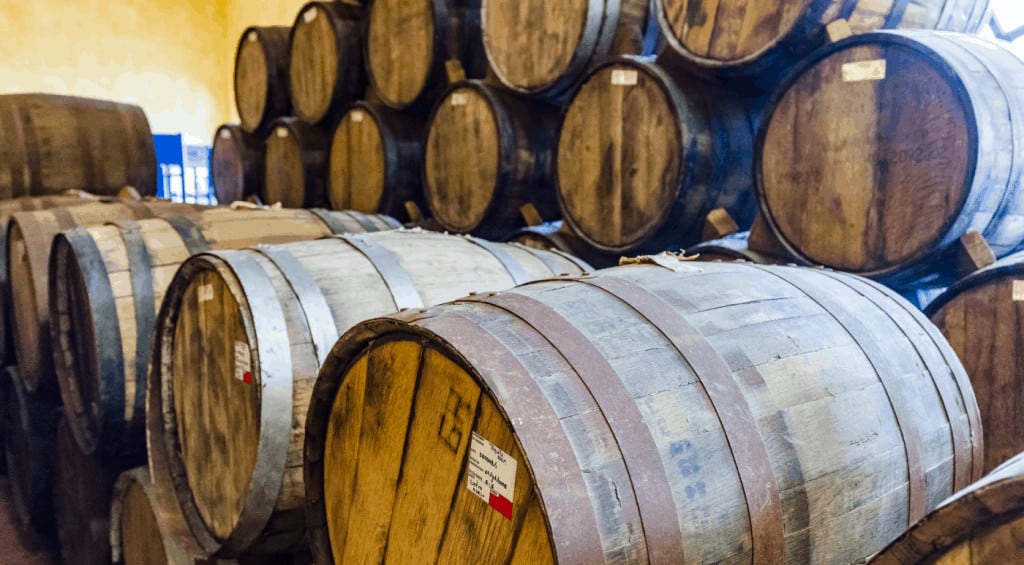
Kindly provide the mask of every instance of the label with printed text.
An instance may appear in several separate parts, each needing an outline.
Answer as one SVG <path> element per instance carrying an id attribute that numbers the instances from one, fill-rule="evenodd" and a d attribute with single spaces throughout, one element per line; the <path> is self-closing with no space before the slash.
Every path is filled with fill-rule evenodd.
<path id="1" fill-rule="evenodd" d="M 612 70 L 611 84 L 617 86 L 630 86 L 638 84 L 638 72 L 635 70 Z"/>
<path id="2" fill-rule="evenodd" d="M 467 105 L 468 101 L 468 95 L 465 93 L 461 93 L 457 92 L 452 94 L 451 99 L 451 106 L 463 106 Z"/>
<path id="3" fill-rule="evenodd" d="M 886 60 L 882 59 L 874 60 L 843 64 L 842 68 L 843 82 L 851 82 L 879 81 L 886 78 Z"/>
<path id="4" fill-rule="evenodd" d="M 513 497 L 517 468 L 517 461 L 499 448 L 473 431 L 470 446 L 467 488 L 501 514 L 511 521 L 513 513 Z"/>
<path id="5" fill-rule="evenodd" d="M 240 380 L 248 384 L 252 382 L 251 361 L 251 352 L 247 343 L 242 341 L 236 341 L 234 345 L 234 364 L 235 368 L 234 375 L 235 379 Z"/>

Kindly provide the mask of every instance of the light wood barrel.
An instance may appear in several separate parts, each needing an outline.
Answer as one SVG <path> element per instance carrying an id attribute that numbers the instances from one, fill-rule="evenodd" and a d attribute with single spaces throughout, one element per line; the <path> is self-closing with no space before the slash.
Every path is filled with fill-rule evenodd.
<path id="1" fill-rule="evenodd" d="M 552 163 L 557 118 L 552 107 L 524 100 L 477 81 L 457 84 L 444 95 L 434 110 L 427 127 L 423 180 L 427 203 L 436 220 L 448 231 L 472 234 L 496 240 L 506 239 L 517 229 L 525 226 L 518 209 L 526 203 L 533 204 L 545 220 L 558 219 Z"/>
<path id="2" fill-rule="evenodd" d="M 943 565 L 977 565 L 1017 562 L 1024 553 L 1024 453 L 1008 461 L 978 481 L 946 501 L 926 518 L 917 523 L 901 537 L 871 559 L 868 563 L 880 565 L 928 564 Z"/>
<path id="3" fill-rule="evenodd" d="M 365 9 L 359 6 L 338 2 L 319 1 L 306 4 L 299 13 L 292 28 L 290 43 L 289 83 L 292 105 L 296 116 L 310 124 L 319 124 L 332 121 L 347 103 L 360 99 L 366 91 L 367 83 L 363 59 L 363 43 L 365 32 Z"/>
<path id="4" fill-rule="evenodd" d="M 225 124 L 220 126 L 215 134 L 212 146 L 210 171 L 218 203 L 225 204 L 243 200 L 250 196 L 263 194 L 263 178 L 265 173 L 264 154 L 264 140 L 254 135 L 248 134 L 237 125 Z"/>
<path id="5" fill-rule="evenodd" d="M 789 261 L 784 258 L 774 257 L 749 249 L 748 244 L 750 231 L 734 233 L 722 238 L 703 242 L 686 248 L 686 255 L 697 255 L 699 261 L 747 261 L 762 265 L 785 264 Z"/>
<path id="6" fill-rule="evenodd" d="M 273 123 L 265 143 L 265 165 L 263 191 L 263 200 L 268 204 L 280 203 L 286 208 L 301 208 L 324 207 L 327 203 L 326 185 L 327 163 L 330 139 L 325 133 L 295 118 L 281 118 Z"/>
<path id="7" fill-rule="evenodd" d="M 541 0 L 483 0 L 483 43 L 494 73 L 504 85 L 522 94 L 548 98 L 561 96 L 583 79 L 588 70 L 605 58 L 615 55 L 652 55 L 656 46 L 657 25 L 649 18 L 649 0 L 576 0 L 561 2 Z"/>
<path id="8" fill-rule="evenodd" d="M 25 389 L 15 367 L 8 367 L 3 374 L 6 404 L 3 414 L 3 446 L 11 495 L 10 501 L 20 529 L 30 533 L 44 542 L 52 540 L 54 532 L 54 520 L 52 496 L 56 425 L 60 410 L 55 401 L 29 394 Z"/>
<path id="9" fill-rule="evenodd" d="M 365 54 L 368 79 L 376 94 L 384 105 L 394 109 L 415 112 L 428 111 L 447 87 L 446 61 L 454 59 L 460 62 L 469 78 L 483 79 L 487 72 L 487 65 L 480 34 L 480 0 L 375 0 L 371 5 L 368 18 Z"/>
<path id="10" fill-rule="evenodd" d="M 1024 62 L 1003 46 L 973 36 L 920 32 L 879 32 L 851 38 L 820 53 L 792 80 L 773 105 L 758 140 L 756 169 L 762 210 L 777 237 L 799 260 L 861 274 L 896 284 L 905 284 L 925 275 L 950 279 L 955 262 L 944 254 L 969 230 L 981 232 L 998 258 L 1010 254 L 1024 243 L 1024 186 L 1019 182 L 1024 166 L 1015 156 L 1014 143 L 1024 139 Z"/>
<path id="11" fill-rule="evenodd" d="M 87 205 L 13 214 L 6 227 L 8 245 L 5 253 L 11 290 L 12 324 L 17 330 L 14 334 L 15 351 L 20 375 L 27 389 L 34 394 L 55 395 L 57 391 L 53 368 L 48 298 L 50 250 L 53 239 L 59 232 L 81 226 L 97 225 L 113 221 L 156 217 L 169 214 L 188 214 L 203 207 L 161 201 L 143 202 L 128 200 L 118 200 Z"/>
<path id="12" fill-rule="evenodd" d="M 828 42 L 826 26 L 836 19 L 847 18 L 854 33 L 865 33 L 881 29 L 926 29 L 974 33 L 987 23 L 989 0 L 801 0 L 780 2 L 776 0 L 654 0 L 653 7 L 670 51 L 694 66 L 723 74 L 756 75 L 782 77 L 793 64 L 812 51 Z"/>
<path id="13" fill-rule="evenodd" d="M 338 233 L 359 233 L 395 229 L 402 226 L 391 217 L 319 210 L 246 210 L 210 209 L 190 219 L 183 216 L 112 223 L 66 231 L 55 238 L 51 252 L 49 302 L 55 370 L 66 414 L 75 437 L 83 452 L 118 456 L 145 452 L 145 386 L 155 317 L 168 285 L 181 263 L 194 254 L 213 250 L 310 240 Z"/>
<path id="14" fill-rule="evenodd" d="M 694 80 L 679 84 L 665 70 L 648 60 L 623 58 L 606 62 L 590 74 L 565 111 L 557 151 L 558 192 L 565 222 L 589 244 L 610 252 L 657 252 L 698 242 L 708 211 L 724 207 L 742 228 L 750 228 L 756 210 L 751 169 L 755 130 L 748 110 L 738 99 Z"/>
<path id="15" fill-rule="evenodd" d="M 986 436 L 985 470 L 989 471 L 1024 450 L 1024 363 L 1017 346 L 1024 334 L 1024 253 L 1017 253 L 963 279 L 933 301 L 925 312 L 946 337 L 964 364 L 978 399 Z"/>
<path id="16" fill-rule="evenodd" d="M 288 115 L 292 109 L 289 93 L 289 42 L 291 30 L 286 26 L 260 27 L 253 26 L 246 29 L 241 36 L 236 52 L 234 75 L 234 87 L 236 107 L 239 115 L 242 129 L 249 134 L 262 134 L 274 119 Z"/>
<path id="17" fill-rule="evenodd" d="M 516 233 L 509 241 L 536 249 L 553 250 L 581 258 L 589 264 L 596 268 L 604 268 L 618 265 L 620 256 L 595 249 L 580 238 L 570 230 L 565 228 L 562 221 L 557 221 L 524 228 Z"/>
<path id="18" fill-rule="evenodd" d="M 338 210 L 354 210 L 366 213 L 382 213 L 411 221 L 405 209 L 405 203 L 411 201 L 419 205 L 425 205 L 421 180 L 423 120 L 366 102 L 358 102 L 347 110 L 333 134 L 329 158 L 328 192 L 331 208 Z"/>
<path id="19" fill-rule="evenodd" d="M 148 434 L 154 481 L 170 503 L 181 509 L 193 538 L 182 542 L 197 545 L 208 554 L 283 549 L 304 539 L 306 529 L 302 467 L 303 431 L 307 406 L 320 363 L 341 333 L 363 319 L 405 308 L 416 308 L 456 298 L 470 292 L 504 289 L 526 281 L 581 271 L 577 263 L 558 254 L 455 236 L 412 230 L 330 238 L 319 241 L 200 255 L 184 263 L 169 288 L 158 318 L 149 392 Z"/>
<path id="20" fill-rule="evenodd" d="M 312 395 L 306 430 L 306 484 L 312 548 L 318 563 L 378 562 L 551 563 L 854 563 L 879 550 L 947 497 L 981 476 L 981 427 L 973 392 L 956 356 L 923 315 L 884 287 L 853 276 L 811 269 L 731 263 L 692 263 L 661 254 L 659 264 L 608 269 L 587 277 L 539 282 L 363 323 L 343 336 L 324 363 Z"/>
<path id="21" fill-rule="evenodd" d="M 5 148 L 0 157 L 0 198 L 54 194 L 73 189 L 84 189 L 97 194 L 114 195 L 126 185 L 134 187 L 143 195 L 155 195 L 157 176 L 155 150 L 152 134 L 145 113 L 137 106 L 91 99 L 43 94 L 0 95 L 0 147 Z"/>

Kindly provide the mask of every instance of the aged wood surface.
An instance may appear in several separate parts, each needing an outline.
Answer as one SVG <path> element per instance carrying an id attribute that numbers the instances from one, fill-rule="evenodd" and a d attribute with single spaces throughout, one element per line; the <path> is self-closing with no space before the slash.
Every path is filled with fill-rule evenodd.
<path id="1" fill-rule="evenodd" d="M 289 90 L 295 115 L 311 125 L 331 121 L 346 103 L 360 99 L 366 91 L 366 81 L 363 58 L 363 46 L 365 10 L 360 6 L 338 2 L 317 1 L 308 3 L 300 10 L 291 31 L 289 69 Z"/>
<path id="2" fill-rule="evenodd" d="M 8 367 L 2 376 L 3 380 L 5 403 L 2 416 L 3 436 L 3 447 L 14 515 L 19 529 L 44 543 L 51 543 L 54 534 L 53 493 L 53 470 L 55 455 L 55 438 L 59 408 L 55 402 L 29 394 L 25 389 L 15 367 Z"/>
<path id="3" fill-rule="evenodd" d="M 262 27 L 246 28 L 239 39 L 234 70 L 234 88 L 236 105 L 242 128 L 249 134 L 260 134 L 269 123 L 279 117 L 287 115 L 292 110 L 288 85 L 289 46 L 290 28 L 284 26 Z"/>
<path id="4" fill-rule="evenodd" d="M 226 205 L 253 195 L 263 194 L 264 158 L 264 140 L 243 131 L 241 127 L 231 124 L 226 124 L 219 127 L 213 138 L 210 168 L 210 173 L 218 203 Z"/>
<path id="5" fill-rule="evenodd" d="M 295 118 L 281 118 L 272 123 L 265 142 L 265 161 L 263 191 L 262 196 L 264 202 L 271 205 L 280 203 L 286 208 L 324 207 L 327 202 L 326 184 L 328 151 L 330 143 L 329 135 Z"/>

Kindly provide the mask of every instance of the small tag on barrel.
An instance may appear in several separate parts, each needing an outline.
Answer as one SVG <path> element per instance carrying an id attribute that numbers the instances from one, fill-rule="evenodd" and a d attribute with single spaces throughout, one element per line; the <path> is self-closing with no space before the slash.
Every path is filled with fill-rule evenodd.
<path id="1" fill-rule="evenodd" d="M 247 35 L 247 41 L 252 42 L 256 42 L 258 39 L 258 35 L 256 31 L 250 31 Z"/>
<path id="2" fill-rule="evenodd" d="M 308 24 L 315 20 L 318 14 L 318 11 L 316 7 L 312 7 L 303 13 L 303 18 L 304 22 Z"/>
<path id="3" fill-rule="evenodd" d="M 886 60 L 882 59 L 874 60 L 843 64 L 842 68 L 843 82 L 851 82 L 879 81 L 886 78 Z"/>
<path id="4" fill-rule="evenodd" d="M 1012 288 L 1012 298 L 1014 302 L 1024 301 L 1024 280 L 1014 280 Z"/>
<path id="5" fill-rule="evenodd" d="M 248 344 L 242 341 L 236 341 L 234 347 L 234 365 L 235 369 L 234 374 L 235 379 L 240 380 L 248 384 L 252 383 L 251 360 L 251 353 Z"/>
<path id="6" fill-rule="evenodd" d="M 499 448 L 473 431 L 471 439 L 467 480 L 467 488 L 474 494 L 508 519 L 512 519 L 514 506 L 513 499 L 517 468 L 517 461 Z"/>
<path id="7" fill-rule="evenodd" d="M 214 296 L 214 292 L 212 284 L 206 284 L 199 287 L 198 292 L 198 299 L 199 303 L 202 303 L 213 300 Z"/>
<path id="8" fill-rule="evenodd" d="M 226 140 L 231 138 L 231 134 L 229 130 L 225 129 L 223 130 L 222 130 L 220 134 L 220 138 Z"/>
<path id="9" fill-rule="evenodd" d="M 464 106 L 468 104 L 468 94 L 460 92 L 452 93 L 451 100 L 451 106 Z"/>
<path id="10" fill-rule="evenodd" d="M 617 86 L 632 86 L 638 84 L 638 72 L 635 70 L 626 70 L 621 69 L 617 70 L 612 70 L 611 84 Z"/>
<path id="11" fill-rule="evenodd" d="M 352 112 L 351 117 L 352 121 L 356 123 L 360 123 L 364 121 L 364 112 L 357 110 Z"/>
<path id="12" fill-rule="evenodd" d="M 276 134 L 278 137 L 285 138 L 289 136 L 289 134 L 287 128 L 281 127 L 280 127 L 276 129 Z"/>

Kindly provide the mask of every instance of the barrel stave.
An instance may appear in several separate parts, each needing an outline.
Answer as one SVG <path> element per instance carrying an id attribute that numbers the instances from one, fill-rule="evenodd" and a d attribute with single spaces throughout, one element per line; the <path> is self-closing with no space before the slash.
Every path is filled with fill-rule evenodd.
<path id="1" fill-rule="evenodd" d="M 234 73 L 234 96 L 242 128 L 246 133 L 260 135 L 271 121 L 279 117 L 288 115 L 291 109 L 288 85 L 289 46 L 290 28 L 285 26 L 270 26 L 266 27 L 252 26 L 243 31 L 236 50 Z"/>

